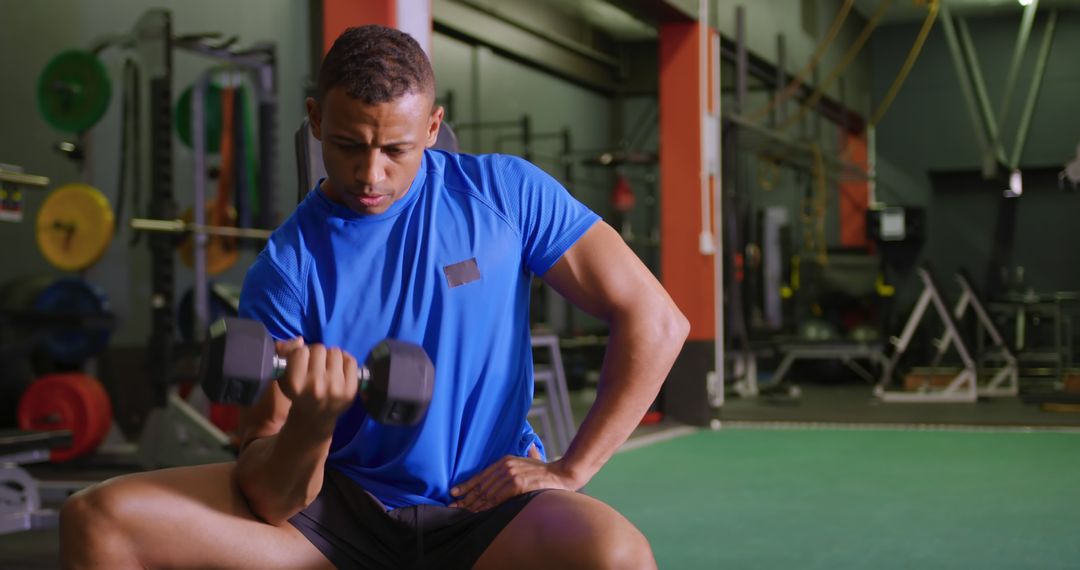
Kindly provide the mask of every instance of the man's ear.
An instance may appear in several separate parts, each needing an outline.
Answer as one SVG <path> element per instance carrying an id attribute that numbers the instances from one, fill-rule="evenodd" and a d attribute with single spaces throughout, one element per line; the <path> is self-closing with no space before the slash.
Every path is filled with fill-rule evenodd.
<path id="1" fill-rule="evenodd" d="M 314 138 L 321 141 L 321 108 L 318 102 L 313 97 L 308 97 L 305 102 L 308 114 L 309 126 L 312 134 Z"/>
<path id="2" fill-rule="evenodd" d="M 436 143 L 441 123 L 444 117 L 445 109 L 441 106 L 436 106 L 432 112 L 429 121 L 429 129 L 427 135 L 426 147 L 431 147 Z"/>

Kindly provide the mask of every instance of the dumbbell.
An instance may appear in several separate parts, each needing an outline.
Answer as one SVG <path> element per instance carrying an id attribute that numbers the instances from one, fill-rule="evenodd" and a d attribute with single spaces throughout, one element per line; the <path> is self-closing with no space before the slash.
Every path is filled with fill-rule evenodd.
<path id="1" fill-rule="evenodd" d="M 257 401 L 269 384 L 282 376 L 287 364 L 286 359 L 277 356 L 273 339 L 260 321 L 226 317 L 216 321 L 210 326 L 208 339 L 203 349 L 200 375 L 204 392 L 214 402 L 249 406 Z M 364 366 L 358 367 L 359 394 L 369 415 L 381 423 L 393 425 L 414 425 L 422 418 L 432 397 L 434 374 L 433 364 L 422 347 L 403 341 L 387 339 L 374 346 Z"/>

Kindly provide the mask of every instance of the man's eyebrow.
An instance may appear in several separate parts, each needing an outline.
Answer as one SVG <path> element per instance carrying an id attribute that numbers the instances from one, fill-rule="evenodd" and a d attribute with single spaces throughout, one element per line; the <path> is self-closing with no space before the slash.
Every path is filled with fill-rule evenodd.
<path id="1" fill-rule="evenodd" d="M 330 139 L 336 142 L 342 142 L 352 144 L 367 146 L 389 147 L 402 146 L 410 146 L 416 144 L 414 140 L 408 139 L 390 141 L 377 145 L 373 145 L 361 139 L 347 135 L 339 134 L 334 134 L 330 135 Z"/>

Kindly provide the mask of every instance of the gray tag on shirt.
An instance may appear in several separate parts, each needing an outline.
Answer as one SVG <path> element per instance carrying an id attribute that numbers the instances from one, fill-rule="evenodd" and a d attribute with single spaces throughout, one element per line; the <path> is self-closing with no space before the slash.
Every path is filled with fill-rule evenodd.
<path id="1" fill-rule="evenodd" d="M 480 279 L 481 277 L 475 257 L 467 260 L 450 265 L 444 266 L 444 271 L 450 288 L 454 288 Z"/>

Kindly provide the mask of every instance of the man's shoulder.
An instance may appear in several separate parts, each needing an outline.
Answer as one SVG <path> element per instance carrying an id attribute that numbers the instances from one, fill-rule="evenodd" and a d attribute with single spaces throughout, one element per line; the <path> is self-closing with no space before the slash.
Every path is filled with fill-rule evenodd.
<path id="1" fill-rule="evenodd" d="M 448 186 L 453 186 L 457 183 L 468 182 L 472 185 L 488 187 L 502 184 L 502 173 L 508 170 L 531 173 L 539 169 L 523 158 L 517 156 L 495 153 L 475 154 L 428 149 L 429 161 L 429 175 L 433 173 Z"/>
<path id="2" fill-rule="evenodd" d="M 261 264 L 273 267 L 278 273 L 298 277 L 303 274 L 306 259 L 311 252 L 306 242 L 303 229 L 303 217 L 313 215 L 310 211 L 313 206 L 310 196 L 299 204 L 295 210 L 272 232 L 269 239 L 255 261 L 255 265 Z"/>

